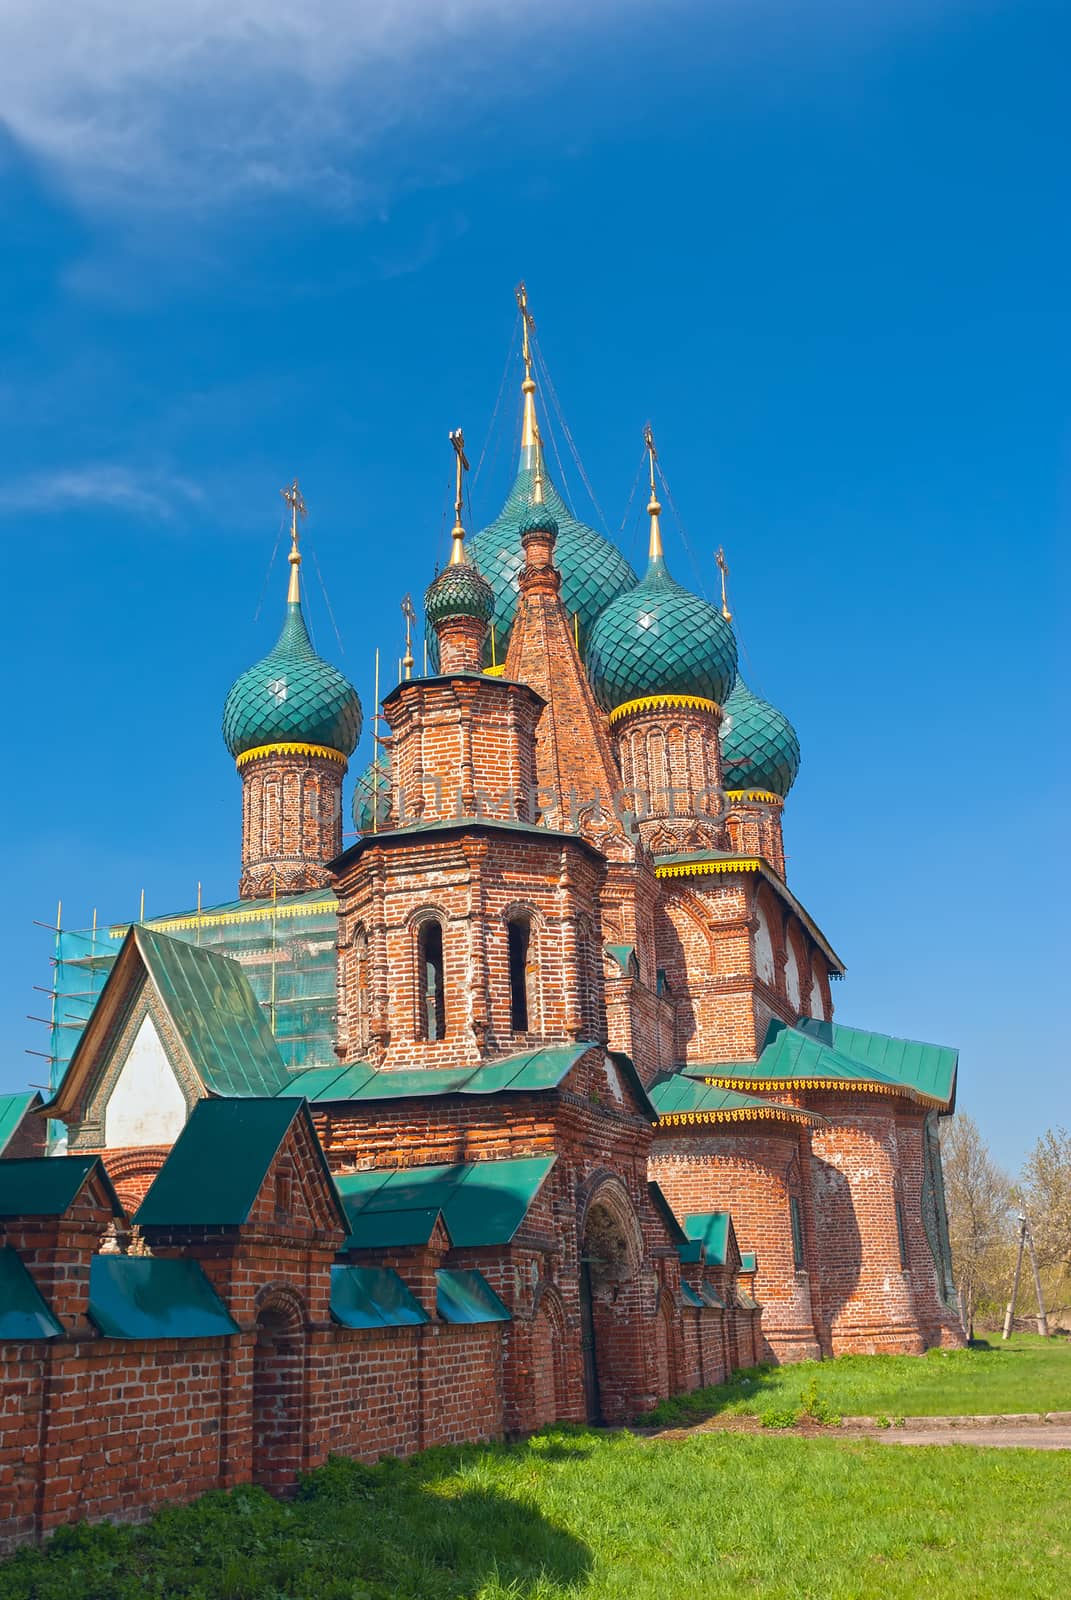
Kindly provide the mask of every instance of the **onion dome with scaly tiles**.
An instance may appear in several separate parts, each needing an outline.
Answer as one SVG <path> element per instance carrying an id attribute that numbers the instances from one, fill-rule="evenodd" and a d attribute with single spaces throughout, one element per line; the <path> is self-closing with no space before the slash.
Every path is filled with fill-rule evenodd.
<path id="1" fill-rule="evenodd" d="M 385 823 L 390 811 L 390 781 L 389 770 L 385 764 L 372 762 L 357 779 L 352 800 L 352 819 L 358 834 L 372 832 Z"/>
<path id="2" fill-rule="evenodd" d="M 788 793 L 798 773 L 801 757 L 799 740 L 795 730 L 784 714 L 752 692 L 740 676 L 725 704 L 720 733 L 724 787 L 729 794 L 773 794 L 783 799 Z"/>
<path id="3" fill-rule="evenodd" d="M 609 713 L 639 701 L 668 696 L 711 702 L 720 707 L 729 695 L 735 679 L 737 652 L 734 632 L 715 606 L 685 589 L 671 577 L 665 563 L 659 521 L 661 509 L 653 487 L 649 506 L 651 529 L 648 571 L 640 583 L 604 607 L 592 631 L 586 654 L 587 671 L 597 699 Z"/>
<path id="4" fill-rule="evenodd" d="M 356 747 L 362 727 L 362 709 L 356 689 L 340 671 L 318 655 L 312 644 L 302 612 L 299 573 L 301 558 L 298 546 L 296 522 L 299 507 L 295 504 L 286 616 L 274 649 L 238 677 L 226 696 L 222 728 L 226 747 L 237 760 L 270 747 L 289 745 L 310 746 L 348 758 Z"/>

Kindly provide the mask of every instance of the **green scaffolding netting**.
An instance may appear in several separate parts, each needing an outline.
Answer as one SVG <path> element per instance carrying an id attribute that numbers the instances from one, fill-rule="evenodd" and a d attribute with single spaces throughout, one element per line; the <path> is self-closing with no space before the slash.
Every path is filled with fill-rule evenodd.
<path id="1" fill-rule="evenodd" d="M 330 889 L 272 899 L 239 901 L 145 921 L 147 926 L 203 948 L 211 948 L 241 963 L 252 989 L 268 1017 L 284 1060 L 291 1070 L 335 1065 L 337 901 Z M 61 930 L 57 933 L 54 960 L 54 1006 L 52 1018 L 50 1083 L 54 1094 L 63 1077 L 81 1032 L 97 1000 L 129 925 L 121 922 L 88 930 Z"/>

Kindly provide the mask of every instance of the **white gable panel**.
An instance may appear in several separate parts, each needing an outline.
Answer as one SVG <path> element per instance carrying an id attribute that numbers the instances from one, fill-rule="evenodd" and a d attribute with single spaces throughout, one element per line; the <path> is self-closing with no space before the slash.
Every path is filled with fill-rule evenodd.
<path id="1" fill-rule="evenodd" d="M 167 1058 L 152 1018 L 146 1014 L 139 1028 L 130 1051 L 108 1100 L 105 1112 L 105 1146 L 111 1148 L 172 1143 L 184 1127 L 187 1117 L 185 1097 Z"/>

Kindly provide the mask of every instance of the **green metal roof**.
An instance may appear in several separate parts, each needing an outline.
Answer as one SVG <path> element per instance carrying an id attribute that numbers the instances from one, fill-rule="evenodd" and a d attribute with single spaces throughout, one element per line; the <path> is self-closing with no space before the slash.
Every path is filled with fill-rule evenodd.
<path id="1" fill-rule="evenodd" d="M 700 1286 L 700 1295 L 702 1303 L 706 1306 L 722 1310 L 727 1309 L 727 1302 L 709 1282 L 704 1281 Z"/>
<path id="2" fill-rule="evenodd" d="M 512 1315 L 478 1270 L 440 1269 L 436 1271 L 438 1316 L 448 1323 L 467 1324 L 510 1321 Z"/>
<path id="3" fill-rule="evenodd" d="M 410 1249 L 427 1247 L 440 1221 L 446 1226 L 441 1210 L 435 1206 L 414 1206 L 373 1212 L 361 1211 L 354 1215 L 343 1249 Z"/>
<path id="4" fill-rule="evenodd" d="M 115 1214 L 122 1215 L 122 1208 L 99 1157 L 95 1155 L 69 1155 L 0 1160 L 0 1217 L 26 1216 L 53 1217 L 62 1216 L 69 1208 L 94 1169 L 110 1196 Z"/>
<path id="5" fill-rule="evenodd" d="M 554 561 L 562 576 L 561 603 L 569 616 L 577 615 L 582 646 L 602 608 L 611 600 L 636 584 L 636 575 L 625 557 L 610 541 L 575 518 L 544 469 L 543 486 L 545 506 L 558 525 Z M 521 539 L 521 523 L 533 499 L 535 483 L 531 462 L 521 466 L 501 513 L 467 543 L 472 559 L 491 583 L 495 594 L 494 622 L 497 660 L 504 661 L 517 604 L 519 574 L 525 559 Z M 429 657 L 437 664 L 437 639 L 429 638 Z M 491 663 L 488 649 L 484 665 Z"/>
<path id="6" fill-rule="evenodd" d="M 0 1341 L 19 1341 L 56 1338 L 65 1331 L 37 1288 L 25 1264 L 9 1244 L 0 1248 Z"/>
<path id="7" fill-rule="evenodd" d="M 726 1211 L 687 1214 L 684 1219 L 684 1231 L 690 1239 L 700 1242 L 705 1248 L 707 1259 L 715 1265 L 725 1265 L 727 1260 L 730 1224 L 730 1213 Z"/>
<path id="8" fill-rule="evenodd" d="M 453 1246 L 475 1247 L 507 1244 L 514 1237 L 557 1157 L 546 1157 L 497 1160 L 402 1169 L 387 1169 L 336 1175 L 335 1181 L 352 1231 L 344 1248 L 380 1247 L 427 1241 L 431 1227 L 421 1239 L 403 1240 L 396 1237 L 397 1232 L 419 1218 L 443 1216 Z"/>
<path id="9" fill-rule="evenodd" d="M 906 1084 L 928 1097 L 948 1102 L 954 1095 L 958 1062 L 958 1049 L 894 1037 L 837 1023 L 801 1017 L 795 1027 L 840 1054 L 861 1062 L 898 1082 Z"/>
<path id="10" fill-rule="evenodd" d="M 687 1237 L 661 1188 L 657 1182 L 648 1180 L 648 1193 L 652 1203 L 661 1216 L 672 1242 L 679 1247 L 687 1242 Z"/>
<path id="11" fill-rule="evenodd" d="M 869 1082 L 889 1088 L 902 1088 L 907 1097 L 913 1097 L 914 1091 L 908 1086 L 899 1085 L 895 1079 L 862 1061 L 823 1044 L 809 1033 L 774 1019 L 769 1025 L 763 1050 L 757 1061 L 713 1063 L 708 1069 L 710 1077 L 761 1081 L 806 1079 L 829 1082 Z"/>
<path id="12" fill-rule="evenodd" d="M 625 976 L 638 974 L 638 960 L 634 946 L 627 944 L 606 944 L 603 951 L 610 954 L 620 967 Z"/>
<path id="13" fill-rule="evenodd" d="M 651 561 L 641 583 L 611 601 L 600 613 L 587 643 L 586 666 L 596 697 L 605 710 L 654 694 L 697 696 L 722 704 L 730 694 L 736 674 L 737 645 L 734 633 L 717 608 L 672 580 L 662 556 Z"/>
<path id="14" fill-rule="evenodd" d="M 306 742 L 330 748 L 348 757 L 357 745 L 362 725 L 362 710 L 356 690 L 339 670 L 318 656 L 309 637 L 299 601 L 288 601 L 282 631 L 269 654 L 242 673 L 229 690 L 223 712 L 223 737 L 229 751 L 235 757 L 252 748 L 284 742 Z"/>
<path id="15" fill-rule="evenodd" d="M 703 1300 L 687 1282 L 682 1281 L 680 1285 L 681 1298 L 684 1304 L 688 1306 L 699 1308 L 704 1304 Z"/>
<path id="16" fill-rule="evenodd" d="M 157 1258 L 145 1256 L 95 1255 L 91 1261 L 88 1315 L 103 1336 L 119 1339 L 198 1338 L 230 1335 L 240 1331 L 197 1261 L 175 1258 Z"/>
<path id="17" fill-rule="evenodd" d="M 360 1063 L 336 1071 L 325 1069 L 292 1075 L 279 1096 L 303 1095 L 315 1103 L 361 1100 L 371 1101 L 457 1094 L 486 1094 L 541 1091 L 556 1088 L 580 1058 L 594 1045 L 583 1041 L 574 1045 L 549 1046 L 507 1057 L 503 1060 L 475 1067 L 457 1068 L 375 1069 Z"/>
<path id="18" fill-rule="evenodd" d="M 795 1119 L 803 1115 L 814 1121 L 822 1120 L 813 1113 L 802 1113 L 796 1108 L 787 1108 L 781 1104 L 735 1090 L 712 1086 L 698 1080 L 698 1074 L 722 1075 L 724 1068 L 720 1064 L 703 1067 L 690 1066 L 684 1071 L 662 1077 L 653 1084 L 649 1093 L 660 1119 L 682 1115 L 709 1115 L 734 1112 L 783 1118 L 787 1115 Z"/>
<path id="19" fill-rule="evenodd" d="M 756 1271 L 756 1256 L 754 1251 L 741 1252 L 741 1271 L 750 1273 Z"/>
<path id="20" fill-rule="evenodd" d="M 134 1217 L 140 1227 L 234 1227 L 246 1223 L 269 1168 L 296 1118 L 309 1115 L 305 1101 L 286 1098 L 204 1099 L 197 1104 Z M 333 1194 L 333 1182 L 321 1150 L 321 1170 Z M 309 1125 L 318 1151 L 320 1146 L 310 1120 Z"/>
<path id="21" fill-rule="evenodd" d="M 36 1091 L 31 1090 L 18 1093 L 0 1095 L 0 1155 L 19 1129 L 23 1119 L 35 1101 L 40 1100 Z"/>
<path id="22" fill-rule="evenodd" d="M 330 1312 L 335 1321 L 346 1327 L 366 1329 L 421 1325 L 430 1320 L 427 1312 L 415 1298 L 395 1271 L 378 1267 L 335 1265 L 331 1270 Z"/>
<path id="23" fill-rule="evenodd" d="M 801 755 L 798 737 L 789 720 L 771 704 L 755 696 L 739 676 L 725 704 L 720 733 L 723 769 L 723 783 L 726 790 L 764 790 L 783 796 L 787 795 L 798 773 Z"/>
<path id="24" fill-rule="evenodd" d="M 682 1264 L 700 1264 L 705 1258 L 705 1248 L 700 1240 L 686 1240 L 682 1243 L 678 1243 L 677 1248 L 678 1257 Z"/>
<path id="25" fill-rule="evenodd" d="M 227 1096 L 273 1096 L 290 1078 L 265 1015 L 254 996 L 244 970 L 237 961 L 138 924 L 131 931 L 151 977 L 201 1079 L 211 1093 Z"/>

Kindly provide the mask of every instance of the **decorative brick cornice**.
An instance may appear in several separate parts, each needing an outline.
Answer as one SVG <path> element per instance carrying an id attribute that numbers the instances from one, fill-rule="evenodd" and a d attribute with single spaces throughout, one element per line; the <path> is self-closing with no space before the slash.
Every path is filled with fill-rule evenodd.
<path id="1" fill-rule="evenodd" d="M 254 747 L 240 754 L 236 759 L 236 769 L 240 771 L 254 761 L 273 756 L 297 755 L 326 760 L 341 766 L 344 772 L 348 767 L 348 759 L 340 752 L 325 746 L 301 742 L 284 742 Z"/>
<path id="2" fill-rule="evenodd" d="M 661 1114 L 657 1124 L 658 1128 L 759 1120 L 782 1120 L 812 1126 L 819 1126 L 828 1119 L 800 1107 L 772 1104 L 762 1108 L 743 1108 L 712 1111 L 684 1112 Z M 715 1081 L 707 1079 L 708 1084 Z"/>
<path id="3" fill-rule="evenodd" d="M 769 1093 L 787 1090 L 869 1094 L 905 1099 L 941 1108 L 946 1104 L 904 1084 L 875 1082 L 871 1080 L 852 1080 L 835 1078 L 781 1078 L 771 1079 L 705 1076 L 703 1082 L 713 1087 Z"/>

